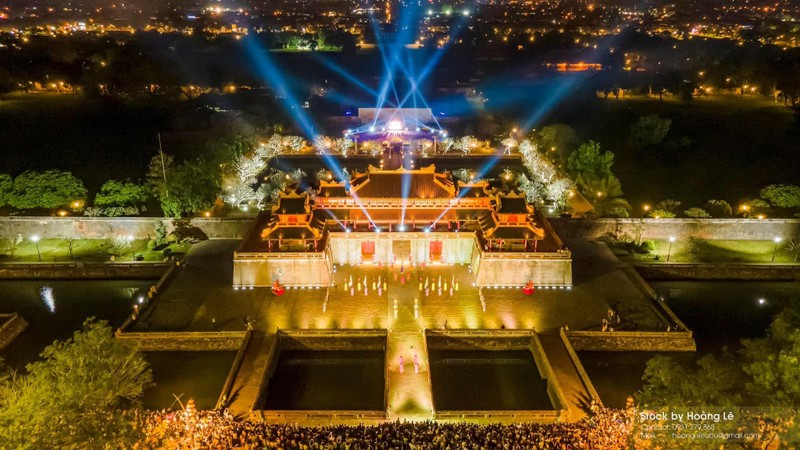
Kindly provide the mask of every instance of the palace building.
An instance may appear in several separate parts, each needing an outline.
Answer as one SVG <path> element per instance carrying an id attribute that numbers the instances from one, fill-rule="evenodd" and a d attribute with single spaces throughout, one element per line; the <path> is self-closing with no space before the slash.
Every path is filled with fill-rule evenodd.
<path id="1" fill-rule="evenodd" d="M 233 287 L 267 287 L 276 282 L 289 287 L 323 287 L 331 284 L 336 265 L 437 264 L 469 266 L 478 286 L 522 286 L 532 280 L 537 286 L 563 287 L 572 285 L 571 254 L 544 217 L 520 194 L 495 192 L 486 182 L 456 183 L 447 172 L 437 172 L 434 165 L 416 169 L 400 168 L 386 169 L 370 166 L 367 170 L 354 174 L 349 182 L 322 182 L 311 192 L 282 194 L 271 211 L 260 214 L 253 228 L 234 257 Z"/>

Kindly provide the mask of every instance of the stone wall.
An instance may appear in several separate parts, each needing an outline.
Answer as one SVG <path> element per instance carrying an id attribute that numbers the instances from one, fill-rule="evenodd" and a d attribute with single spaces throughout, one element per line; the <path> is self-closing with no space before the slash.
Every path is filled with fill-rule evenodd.
<path id="1" fill-rule="evenodd" d="M 618 235 L 626 234 L 633 238 L 640 236 L 646 239 L 667 239 L 672 236 L 682 240 L 692 237 L 721 240 L 771 240 L 777 236 L 787 239 L 793 238 L 800 233 L 800 219 L 667 219 L 560 219 L 550 218 L 550 224 L 563 239 L 578 238 L 596 239 L 610 234 Z"/>
<path id="2" fill-rule="evenodd" d="M 800 281 L 800 267 L 792 265 L 770 264 L 695 264 L 691 263 L 671 264 L 654 264 L 635 264 L 634 268 L 644 279 L 656 281 L 657 280 L 748 280 L 771 281 Z"/>
<path id="3" fill-rule="evenodd" d="M 259 254 L 265 257 L 252 257 L 246 253 L 236 253 L 234 258 L 233 287 L 243 286 L 270 287 L 275 280 L 286 286 L 328 286 L 331 281 L 331 273 L 328 260 L 324 253 L 312 254 Z"/>
<path id="4" fill-rule="evenodd" d="M 281 411 L 253 409 L 249 414 L 249 420 L 265 422 L 272 424 L 296 424 L 301 423 L 308 426 L 329 426 L 333 424 L 344 424 L 352 426 L 371 425 L 375 426 L 385 422 L 387 418 L 385 411 L 329 410 L 307 410 L 291 411 L 285 410 Z"/>
<path id="5" fill-rule="evenodd" d="M 374 350 L 385 350 L 386 346 L 387 330 L 373 330 L 305 330 L 289 331 L 279 330 L 278 333 L 280 350 L 305 350 L 328 351 L 351 351 Z"/>
<path id="6" fill-rule="evenodd" d="M 568 416 L 568 410 L 554 410 L 550 411 L 546 410 L 497 410 L 495 411 L 434 411 L 434 419 L 437 421 L 480 424 L 497 423 L 509 425 L 519 423 L 532 422 L 544 424 L 562 422 L 566 420 Z"/>
<path id="7" fill-rule="evenodd" d="M 426 334 L 427 347 L 431 350 L 527 350 L 534 332 L 530 331 L 509 330 L 505 331 L 485 330 L 439 330 L 427 329 Z"/>
<path id="8" fill-rule="evenodd" d="M 598 405 L 603 406 L 603 403 L 590 378 L 565 332 L 564 328 L 562 327 L 559 332 L 559 336 L 583 384 L 593 401 Z"/>
<path id="9" fill-rule="evenodd" d="M 141 351 L 237 351 L 242 345 L 246 336 L 246 331 L 240 332 L 128 332 L 116 333 L 117 339 L 136 343 Z"/>
<path id="10" fill-rule="evenodd" d="M 0 264 L 0 279 L 156 279 L 162 276 L 168 268 L 174 265 L 170 263 L 134 263 L 97 263 L 93 264 L 77 263 L 34 263 Z"/>
<path id="11" fill-rule="evenodd" d="M 476 273 L 476 282 L 482 286 L 524 286 L 530 279 L 538 286 L 572 286 L 572 261 L 568 253 L 563 257 L 548 258 L 536 253 L 536 257 L 531 257 L 531 254 L 521 254 L 507 253 L 500 256 L 494 253 L 490 254 L 482 253 Z"/>
<path id="12" fill-rule="evenodd" d="M 157 222 L 163 221 L 170 232 L 173 228 L 173 218 L 137 217 L 108 218 L 92 217 L 30 217 L 14 216 L 12 217 L 0 217 L 0 237 L 11 237 L 20 234 L 24 236 L 37 235 L 44 239 L 51 238 L 106 239 L 114 235 L 132 235 L 138 239 L 144 239 L 155 236 L 155 229 Z M 201 229 L 210 239 L 242 239 L 254 222 L 253 218 L 230 219 L 216 218 L 193 218 L 191 224 Z"/>
<path id="13" fill-rule="evenodd" d="M 237 376 L 252 336 L 252 330 L 246 330 L 242 343 L 239 348 L 236 356 L 227 376 L 224 384 L 217 401 L 215 408 L 220 410 L 225 408 L 231 393 L 231 391 L 234 382 Z"/>
<path id="14" fill-rule="evenodd" d="M 0 351 L 6 347 L 20 334 L 29 326 L 28 322 L 21 316 L 16 313 L 12 314 L 0 314 Z"/>
<path id="15" fill-rule="evenodd" d="M 567 331 L 566 335 L 575 351 L 696 351 L 696 345 L 691 333 L 682 331 L 668 332 L 625 332 L 577 331 Z"/>

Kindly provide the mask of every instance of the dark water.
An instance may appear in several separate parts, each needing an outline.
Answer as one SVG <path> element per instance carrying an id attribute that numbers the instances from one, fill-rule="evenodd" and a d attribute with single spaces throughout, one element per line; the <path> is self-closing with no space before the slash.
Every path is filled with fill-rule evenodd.
<path id="1" fill-rule="evenodd" d="M 800 283 L 790 282 L 677 281 L 673 282 L 651 282 L 651 286 L 662 296 L 670 307 L 693 332 L 698 349 L 697 353 L 673 352 L 580 352 L 579 357 L 603 401 L 608 406 L 623 407 L 627 397 L 642 387 L 641 377 L 649 359 L 659 354 L 673 357 L 684 363 L 689 363 L 706 354 L 719 354 L 725 346 L 735 350 L 741 339 L 759 338 L 764 336 L 774 316 L 785 308 L 799 308 L 797 301 L 800 297 Z"/>
<path id="2" fill-rule="evenodd" d="M 29 322 L 29 327 L 4 350 L 0 354 L 9 367 L 20 368 L 37 359 L 40 352 L 55 340 L 62 340 L 71 337 L 75 330 L 79 330 L 85 319 L 93 316 L 99 319 L 106 320 L 114 327 L 121 325 L 130 312 L 137 299 L 153 282 L 145 280 L 61 281 L 0 281 L 0 313 L 10 313 L 17 312 Z"/>
<path id="3" fill-rule="evenodd" d="M 716 353 L 724 346 L 736 346 L 741 339 L 763 337 L 775 315 L 787 307 L 798 308 L 800 297 L 800 282 L 721 282 L 654 282 L 650 284 L 666 301 L 669 306 L 694 333 L 699 353 Z"/>
<path id="4" fill-rule="evenodd" d="M 262 408 L 270 410 L 385 410 L 384 351 L 282 351 L 279 358 L 277 369 L 269 381 L 267 397 L 259 400 Z"/>
<path id="5" fill-rule="evenodd" d="M 533 356 L 527 351 L 451 351 L 435 350 L 429 352 L 434 404 L 437 410 L 549 410 L 554 409 L 546 392 L 546 382 L 540 377 Z"/>
<path id="6" fill-rule="evenodd" d="M 186 352 L 149 352 L 145 353 L 146 358 L 151 365 L 156 386 L 147 390 L 142 401 L 144 408 L 158 409 L 169 408 L 177 409 L 181 407 L 174 397 L 177 396 L 184 404 L 192 397 L 198 409 L 210 409 L 214 408 L 225 381 L 237 352 Z"/>

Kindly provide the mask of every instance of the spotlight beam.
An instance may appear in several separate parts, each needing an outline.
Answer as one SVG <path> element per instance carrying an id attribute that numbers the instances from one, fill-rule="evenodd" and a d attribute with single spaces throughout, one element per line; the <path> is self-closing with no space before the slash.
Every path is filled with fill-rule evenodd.
<path id="1" fill-rule="evenodd" d="M 285 93 L 285 102 L 280 103 L 282 107 L 294 120 L 307 137 L 313 139 L 317 134 L 316 127 L 311 118 L 304 113 L 303 109 L 294 94 L 289 88 L 289 84 L 279 66 L 259 44 L 254 37 L 245 36 L 244 41 L 244 46 L 253 63 L 261 74 L 272 88 Z"/>
<path id="2" fill-rule="evenodd" d="M 363 82 L 351 73 L 326 57 L 318 53 L 314 53 L 314 57 L 324 64 L 328 68 L 368 94 L 377 97 L 378 93 Z"/>
<path id="3" fill-rule="evenodd" d="M 551 111 L 566 94 L 577 82 L 581 77 L 578 75 L 573 75 L 556 88 L 550 91 L 549 98 L 544 102 L 540 104 L 540 108 L 532 112 L 522 124 L 522 129 L 526 131 L 531 129 L 537 123 L 541 120 L 544 115 Z M 619 39 L 619 34 L 602 48 L 598 48 L 587 57 L 593 60 L 602 51 L 609 51 Z"/>
<path id="4" fill-rule="evenodd" d="M 387 55 L 387 51 L 381 36 L 380 30 L 373 16 L 371 22 L 371 23 L 376 40 L 376 44 L 378 48 L 385 70 L 385 74 L 378 92 L 376 105 L 377 113 L 373 121 L 372 126 L 375 126 L 386 99 L 390 87 L 394 88 L 394 80 L 393 74 L 395 61 Z"/>

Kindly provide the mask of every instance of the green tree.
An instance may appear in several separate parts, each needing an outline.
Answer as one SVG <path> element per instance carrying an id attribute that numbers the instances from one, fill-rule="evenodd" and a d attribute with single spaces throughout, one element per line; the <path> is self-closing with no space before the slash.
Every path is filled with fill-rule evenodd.
<path id="1" fill-rule="evenodd" d="M 4 206 L 9 203 L 12 194 L 13 186 L 13 180 L 11 176 L 4 173 L 0 173 L 0 207 Z"/>
<path id="2" fill-rule="evenodd" d="M 601 215 L 605 217 L 626 218 L 630 217 L 632 209 L 627 200 L 620 198 L 614 198 L 601 202 L 598 209 Z"/>
<path id="3" fill-rule="evenodd" d="M 257 137 L 253 133 L 243 132 L 237 132 L 214 139 L 207 142 L 206 147 L 210 155 L 221 164 L 229 163 L 244 155 L 248 155 L 254 153 L 259 144 Z"/>
<path id="4" fill-rule="evenodd" d="M 220 186 L 221 172 L 218 164 L 210 163 L 202 158 L 194 161 L 187 161 L 175 167 L 169 171 L 164 190 L 159 197 L 165 215 L 173 217 L 181 217 L 185 215 L 197 213 L 211 209 L 220 192 Z"/>
<path id="5" fill-rule="evenodd" d="M 706 218 L 711 217 L 705 209 L 697 207 L 693 207 L 684 211 L 684 216 L 692 218 Z"/>
<path id="6" fill-rule="evenodd" d="M 18 176 L 14 180 L 12 191 L 8 203 L 12 206 L 19 209 L 44 208 L 50 209 L 68 205 L 73 201 L 85 199 L 87 191 L 81 180 L 77 178 L 69 172 L 57 170 L 40 171 L 27 171 Z"/>
<path id="7" fill-rule="evenodd" d="M 648 361 L 643 378 L 645 385 L 637 400 L 646 407 L 671 406 L 728 406 L 741 404 L 741 388 L 743 384 L 743 373 L 730 358 L 718 358 L 712 355 L 708 355 L 696 361 L 696 367 L 687 367 L 680 364 L 670 357 L 656 356 Z"/>
<path id="8" fill-rule="evenodd" d="M 174 165 L 174 157 L 167 154 L 159 154 L 152 157 L 149 163 L 146 176 L 146 184 L 154 197 L 159 198 L 165 194 L 167 175 L 172 169 Z"/>
<path id="9" fill-rule="evenodd" d="M 660 219 L 669 218 L 674 218 L 677 216 L 672 212 L 667 210 L 659 209 L 652 209 L 645 215 L 650 218 Z"/>
<path id="10" fill-rule="evenodd" d="M 600 144 L 594 141 L 590 141 L 583 144 L 576 150 L 572 152 L 568 158 L 567 165 L 567 172 L 575 179 L 580 177 L 598 179 L 602 179 L 611 175 L 611 167 L 614 161 L 614 153 L 601 151 Z"/>
<path id="11" fill-rule="evenodd" d="M 163 245 L 167 243 L 167 236 L 168 236 L 166 224 L 162 220 L 158 220 L 155 226 L 155 232 L 156 236 L 154 240 L 155 240 L 155 245 L 158 246 Z"/>
<path id="12" fill-rule="evenodd" d="M 108 250 L 109 253 L 116 257 L 121 257 L 126 251 L 131 250 L 132 252 L 132 246 L 126 235 L 116 235 L 108 240 L 109 245 Z"/>
<path id="13" fill-rule="evenodd" d="M 620 181 L 613 175 L 609 175 L 603 178 L 594 178 L 580 179 L 586 195 L 596 201 L 600 201 L 607 200 L 622 196 L 623 193 Z"/>
<path id="14" fill-rule="evenodd" d="M 103 184 L 99 193 L 96 195 L 94 205 L 100 207 L 113 207 L 136 206 L 141 204 L 147 200 L 148 194 L 146 186 L 134 182 L 128 181 L 109 180 Z"/>
<path id="15" fill-rule="evenodd" d="M 675 213 L 678 207 L 680 206 L 681 202 L 677 200 L 673 199 L 666 199 L 658 202 L 654 207 L 655 210 L 660 210 L 667 211 L 671 213 Z"/>
<path id="16" fill-rule="evenodd" d="M 637 123 L 631 126 L 631 132 L 630 139 L 632 144 L 638 148 L 642 148 L 652 146 L 656 146 L 662 143 L 670 130 L 671 120 L 667 118 L 662 118 L 656 114 L 640 117 Z"/>
<path id="17" fill-rule="evenodd" d="M 760 197 L 776 207 L 783 208 L 795 208 L 800 206 L 800 186 L 794 185 L 774 184 L 766 187 L 760 191 Z"/>
<path id="18" fill-rule="evenodd" d="M 131 344 L 114 338 L 111 327 L 105 322 L 89 319 L 69 340 L 54 342 L 41 353 L 42 360 L 29 364 L 25 374 L 16 374 L 0 381 L 0 440 L 5 448 L 28 449 L 55 448 L 130 448 L 141 436 L 138 428 L 122 409 L 142 396 L 146 388 L 152 385 L 152 374 L 144 357 Z"/>
<path id="19" fill-rule="evenodd" d="M 787 243 L 784 249 L 786 251 L 794 254 L 793 263 L 797 263 L 798 259 L 800 256 L 800 239 L 790 239 Z"/>
<path id="20" fill-rule="evenodd" d="M 618 189 L 619 193 L 612 193 L 612 188 L 603 186 L 619 186 L 619 181 L 611 171 L 615 155 L 611 152 L 603 152 L 597 142 L 590 141 L 583 144 L 576 150 L 571 153 L 567 161 L 567 171 L 581 191 L 589 197 L 610 198 L 622 195 L 621 185 Z"/>
<path id="21" fill-rule="evenodd" d="M 558 163 L 563 164 L 566 160 L 569 154 L 576 149 L 580 142 L 577 134 L 573 128 L 565 124 L 554 124 L 543 127 L 536 134 L 535 138 L 539 147 Z"/>
<path id="22" fill-rule="evenodd" d="M 747 200 L 740 205 L 740 213 L 742 213 L 743 217 L 749 218 L 758 217 L 767 213 L 770 209 L 770 205 L 767 201 L 760 199 L 756 198 L 756 199 Z"/>
<path id="23" fill-rule="evenodd" d="M 15 236 L 7 237 L 0 238 L 0 255 L 4 255 L 13 258 L 19 245 L 23 242 L 23 237 L 20 233 Z"/>
<path id="24" fill-rule="evenodd" d="M 717 218 L 721 218 L 730 217 L 732 214 L 732 209 L 730 205 L 727 201 L 723 200 L 715 200 L 713 199 L 706 202 L 703 208 L 709 213 L 711 217 Z"/>
<path id="25" fill-rule="evenodd" d="M 765 338 L 759 339 L 748 339 L 741 341 L 744 347 L 741 351 L 741 368 L 749 377 L 745 385 L 748 395 L 756 400 L 756 404 L 768 406 L 782 406 L 795 407 L 800 406 L 800 361 L 800 332 L 797 314 L 787 310 L 778 315 L 772 323 Z"/>

